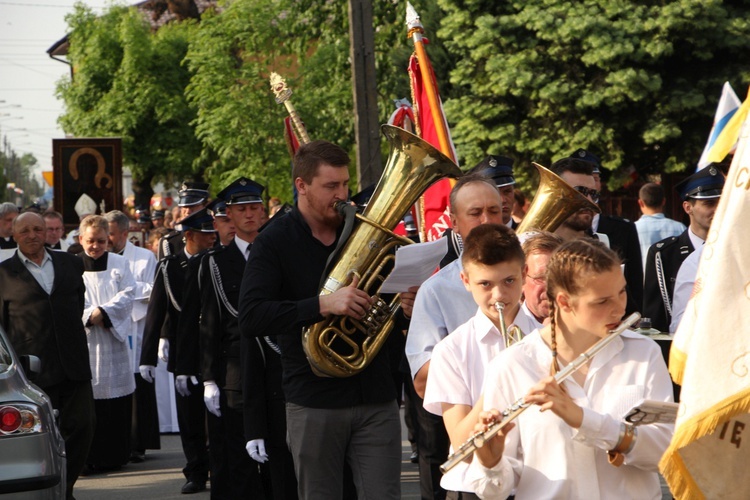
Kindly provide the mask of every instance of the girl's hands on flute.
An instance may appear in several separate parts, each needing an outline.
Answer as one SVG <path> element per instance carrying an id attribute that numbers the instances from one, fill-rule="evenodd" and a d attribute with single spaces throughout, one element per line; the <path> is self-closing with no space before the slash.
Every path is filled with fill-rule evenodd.
<path id="1" fill-rule="evenodd" d="M 508 432 L 515 427 L 515 423 L 509 423 L 504 426 L 496 435 L 486 441 L 483 446 L 476 449 L 475 456 L 484 467 L 491 468 L 495 466 L 501 459 L 504 451 L 505 443 L 505 438 Z M 498 410 L 493 409 L 486 412 L 481 412 L 478 417 L 478 422 L 474 429 L 476 433 L 485 432 L 492 424 L 503 419 Z"/>
<path id="2" fill-rule="evenodd" d="M 560 386 L 557 382 L 554 377 L 550 376 L 542 380 L 531 389 L 524 399 L 526 403 L 539 405 L 542 412 L 550 410 L 564 421 L 570 426 L 577 429 L 582 425 L 583 417 L 583 410 L 573 400 Z"/>

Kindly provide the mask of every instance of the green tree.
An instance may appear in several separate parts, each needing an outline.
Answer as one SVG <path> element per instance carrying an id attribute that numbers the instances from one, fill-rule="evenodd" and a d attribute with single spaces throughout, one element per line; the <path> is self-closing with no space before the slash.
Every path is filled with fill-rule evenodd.
<path id="1" fill-rule="evenodd" d="M 154 180 L 174 181 L 186 176 L 201 176 L 201 145 L 191 124 L 196 114 L 185 99 L 184 90 L 190 79 L 189 70 L 182 64 L 196 21 L 186 21 L 164 25 L 154 34 L 142 13 L 134 8 L 112 6 L 98 17 L 88 8 L 78 4 L 74 13 L 67 18 L 70 31 L 70 50 L 68 57 L 74 69 L 73 79 L 65 78 L 58 83 L 57 93 L 65 102 L 66 110 L 59 120 L 66 133 L 76 136 L 117 136 L 122 138 L 124 163 L 132 170 L 136 205 L 147 205 L 153 193 L 151 185 Z"/>
<path id="2" fill-rule="evenodd" d="M 6 187 L 8 183 L 12 183 L 24 192 L 20 197 L 21 205 L 26 206 L 40 198 L 43 193 L 44 188 L 35 175 L 35 170 L 38 166 L 38 161 L 34 155 L 27 153 L 20 156 L 13 150 L 12 145 L 8 138 L 4 135 L 0 152 L 0 202 L 8 201 L 16 202 L 19 197 L 12 189 Z"/>
<path id="3" fill-rule="evenodd" d="M 606 168 L 614 170 L 634 166 L 640 173 L 680 171 L 695 166 L 706 140 L 723 81 L 730 81 L 737 90 L 743 88 L 750 76 L 750 3 L 739 1 L 703 0 L 630 1 L 618 0 L 532 0 L 501 2 L 486 0 L 438 0 L 445 13 L 439 33 L 457 62 L 451 71 L 452 97 L 445 106 L 460 155 L 474 162 L 488 153 L 513 155 L 523 167 L 533 160 L 545 164 L 583 147 L 599 154 Z"/>
<path id="4" fill-rule="evenodd" d="M 287 115 L 284 106 L 275 103 L 268 79 L 271 72 L 275 71 L 284 76 L 294 93 L 292 99 L 312 139 L 329 139 L 352 153 L 354 145 L 353 103 L 349 46 L 347 3 L 342 1 L 284 0 L 235 0 L 213 15 L 204 14 L 200 27 L 191 44 L 187 59 L 193 75 L 187 94 L 198 110 L 196 130 L 204 145 L 204 154 L 212 165 L 206 170 L 214 189 L 219 189 L 239 174 L 254 178 L 268 187 L 268 194 L 291 201 L 290 159 L 283 139 L 283 118 Z M 410 96 L 406 67 L 412 44 L 406 40 L 404 4 L 389 2 L 374 2 L 373 7 L 378 85 L 379 118 L 384 123 L 393 109 L 392 99 Z"/>

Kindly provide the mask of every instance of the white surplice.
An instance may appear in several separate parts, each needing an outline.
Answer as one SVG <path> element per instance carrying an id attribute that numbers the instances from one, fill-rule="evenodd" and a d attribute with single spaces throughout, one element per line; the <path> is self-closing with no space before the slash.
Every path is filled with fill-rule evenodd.
<path id="1" fill-rule="evenodd" d="M 132 328 L 132 311 L 136 285 L 127 260 L 120 255 L 109 253 L 107 257 L 107 271 L 94 272 L 90 271 L 84 272 L 83 277 L 86 288 L 83 318 L 84 326 L 97 306 L 103 309 L 112 324 L 111 328 L 100 326 L 86 326 L 94 399 L 110 399 L 125 396 L 134 392 L 135 386 L 127 340 Z"/>

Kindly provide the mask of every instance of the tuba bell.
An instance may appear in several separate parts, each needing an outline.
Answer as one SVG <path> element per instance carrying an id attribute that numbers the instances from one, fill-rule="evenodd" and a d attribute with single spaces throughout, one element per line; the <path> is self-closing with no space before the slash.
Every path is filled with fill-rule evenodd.
<path id="1" fill-rule="evenodd" d="M 534 230 L 540 230 L 553 232 L 571 215 L 581 209 L 587 208 L 596 213 L 602 212 L 599 207 L 577 191 L 560 177 L 546 168 L 536 163 L 531 163 L 539 171 L 540 179 L 537 191 L 528 211 L 516 229 L 517 234 Z"/>
<path id="2" fill-rule="evenodd" d="M 382 176 L 363 214 L 357 215 L 358 223 L 332 265 L 319 294 L 326 295 L 350 284 L 354 276 L 360 278 L 357 287 L 375 299 L 361 321 L 347 316 L 332 316 L 305 329 L 303 333 L 303 348 L 314 373 L 319 376 L 342 377 L 352 376 L 363 370 L 379 352 L 392 328 L 395 314 L 400 306 L 400 298 L 397 294 L 389 303 L 379 296 L 380 286 L 392 267 L 395 247 L 412 243 L 410 239 L 394 234 L 392 231 L 411 207 L 431 184 L 444 177 L 458 178 L 462 173 L 454 162 L 424 140 L 398 127 L 383 125 L 381 130 L 390 144 L 390 154 Z"/>

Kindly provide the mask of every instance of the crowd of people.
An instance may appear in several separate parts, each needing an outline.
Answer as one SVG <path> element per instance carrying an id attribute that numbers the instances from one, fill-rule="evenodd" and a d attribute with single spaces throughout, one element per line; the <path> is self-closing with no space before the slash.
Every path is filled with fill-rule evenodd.
<path id="1" fill-rule="evenodd" d="M 78 229 L 66 240 L 62 216 L 56 212 L 19 211 L 13 203 L 0 204 L 0 243 L 5 259 L 0 265 L 0 320 L 18 353 L 38 355 L 43 367 L 35 382 L 51 397 L 66 444 L 68 498 L 79 475 L 111 470 L 145 459 L 146 450 L 159 448 L 158 399 L 171 396 L 155 389 L 161 360 L 174 381 L 174 400 L 185 462 L 182 494 L 211 490 L 211 498 L 400 499 L 401 439 L 399 405 L 403 405 L 423 498 L 661 498 L 656 466 L 672 435 L 671 424 L 629 425 L 622 418 L 639 399 L 673 401 L 673 390 L 660 349 L 652 339 L 629 330 L 563 383 L 553 376 L 615 328 L 626 314 L 637 310 L 662 332 L 675 331 L 695 276 L 700 246 L 705 241 L 725 178 L 715 165 L 688 177 L 676 187 L 689 221 L 688 227 L 663 215 L 666 194 L 659 184 L 645 183 L 638 196 L 643 216 L 636 222 L 594 211 L 601 192 L 599 159 L 583 149 L 555 162 L 550 169 L 592 204 L 573 211 L 559 227 L 539 227 L 516 235 L 529 203 L 516 188 L 511 159 L 491 155 L 456 182 L 450 195 L 449 249 L 436 273 L 420 286 L 404 290 L 391 335 L 365 368 L 348 377 L 321 377 L 308 362 L 301 336 L 306 328 L 334 314 L 358 321 L 371 314 L 373 298 L 357 286 L 358 276 L 325 294 L 318 294 L 345 225 L 336 203 L 349 200 L 349 157 L 343 149 L 323 140 L 302 145 L 294 158 L 292 177 L 298 198 L 294 207 L 263 203 L 263 186 L 245 177 L 236 178 L 211 200 L 207 183 L 184 182 L 176 211 L 83 213 Z M 500 412 L 524 394 L 527 403 L 540 406 L 504 428 L 471 458 L 443 474 L 439 466 L 472 435 L 501 418 Z"/>

